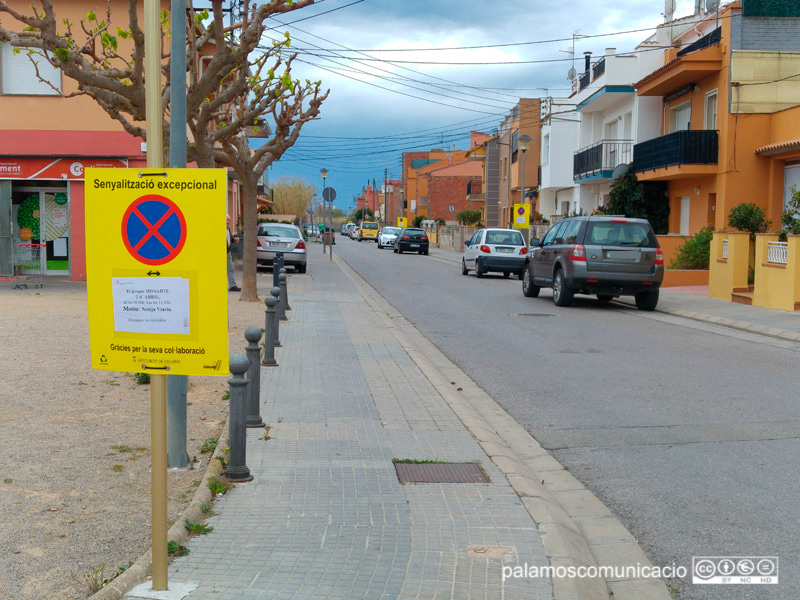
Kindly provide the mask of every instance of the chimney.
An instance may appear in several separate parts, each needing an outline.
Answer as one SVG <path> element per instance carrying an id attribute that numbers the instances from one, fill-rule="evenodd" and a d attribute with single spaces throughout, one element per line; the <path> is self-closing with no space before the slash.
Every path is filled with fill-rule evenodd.
<path id="1" fill-rule="evenodd" d="M 616 48 L 606 48 L 605 51 L 605 55 L 606 57 L 615 56 L 616 52 Z"/>
<path id="2" fill-rule="evenodd" d="M 584 51 L 585 63 L 585 68 L 584 72 L 589 72 L 591 64 L 591 58 L 592 52 L 588 51 L 586 51 L 585 53 Z"/>

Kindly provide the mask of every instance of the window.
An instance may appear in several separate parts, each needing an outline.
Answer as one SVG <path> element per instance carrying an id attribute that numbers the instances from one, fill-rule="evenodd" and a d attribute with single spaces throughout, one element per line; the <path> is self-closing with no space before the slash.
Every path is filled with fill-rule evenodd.
<path id="1" fill-rule="evenodd" d="M 512 133 L 511 148 L 512 152 L 511 157 L 511 163 L 513 164 L 517 162 L 518 154 L 518 144 L 519 132 L 518 130 Z"/>
<path id="2" fill-rule="evenodd" d="M 542 147 L 542 165 L 549 165 L 550 140 L 550 134 L 546 134 L 543 138 Z"/>
<path id="3" fill-rule="evenodd" d="M 686 102 L 669 110 L 669 132 L 671 133 L 677 131 L 690 129 L 691 115 L 691 102 Z"/>
<path id="4" fill-rule="evenodd" d="M 577 236 L 581 226 L 582 221 L 577 220 L 570 222 L 569 226 L 565 228 L 565 232 L 563 235 L 563 243 L 570 244 L 575 244 Z"/>
<path id="5" fill-rule="evenodd" d="M 690 211 L 690 196 L 681 197 L 680 210 L 680 226 L 679 235 L 689 235 Z"/>
<path id="6" fill-rule="evenodd" d="M 274 237 L 280 237 L 297 239 L 301 237 L 298 229 L 294 226 L 267 225 L 261 224 L 258 229 L 257 236 Z"/>
<path id="7" fill-rule="evenodd" d="M 561 229 L 565 223 L 565 221 L 560 221 L 551 228 L 545 236 L 542 245 L 544 246 L 551 245 L 559 229 Z"/>
<path id="8" fill-rule="evenodd" d="M 705 130 L 717 130 L 717 90 L 715 90 L 706 94 L 705 101 Z"/>
<path id="9" fill-rule="evenodd" d="M 586 243 L 591 245 L 645 247 L 658 247 L 656 238 L 647 224 L 639 223 L 604 221 L 590 222 L 585 237 Z"/>
<path id="10" fill-rule="evenodd" d="M 516 231 L 504 231 L 492 230 L 487 232 L 486 243 L 489 244 L 500 244 L 524 246 L 525 244 L 521 234 Z"/>
<path id="11" fill-rule="evenodd" d="M 57 90 L 61 90 L 61 74 L 60 69 L 54 68 L 41 56 L 34 55 L 30 57 L 28 49 L 20 49 L 19 53 L 14 53 L 14 48 L 8 43 L 0 43 L 0 93 L 8 95 L 59 95 L 50 85 L 39 80 L 36 74 L 36 69 L 31 59 L 37 62 L 40 75 L 54 86 Z"/>
<path id="12" fill-rule="evenodd" d="M 564 244 L 565 233 L 570 226 L 572 225 L 573 221 L 567 220 L 562 221 L 562 225 L 555 234 L 552 243 L 555 245 Z"/>

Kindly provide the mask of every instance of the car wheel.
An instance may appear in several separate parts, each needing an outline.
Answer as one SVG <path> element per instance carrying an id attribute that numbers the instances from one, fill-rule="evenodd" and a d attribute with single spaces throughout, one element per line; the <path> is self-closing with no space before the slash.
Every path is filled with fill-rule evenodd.
<path id="1" fill-rule="evenodd" d="M 393 252 L 396 253 L 398 253 L 398 249 L 397 248 L 393 248 Z"/>
<path id="2" fill-rule="evenodd" d="M 600 294 L 598 296 L 597 294 L 597 299 L 601 302 L 609 302 L 614 299 L 614 295 Z"/>
<path id="3" fill-rule="evenodd" d="M 538 297 L 541 288 L 533 283 L 529 268 L 525 268 L 523 272 L 522 278 L 523 292 L 524 296 L 533 298 Z"/>
<path id="4" fill-rule="evenodd" d="M 476 261 L 476 277 L 478 278 L 482 278 L 485 272 L 482 268 L 481 266 L 480 259 L 479 259 L 477 260 Z"/>
<path id="5" fill-rule="evenodd" d="M 307 269 L 307 265 L 305 264 L 301 264 L 303 265 L 297 265 L 296 268 L 297 272 L 300 273 L 306 273 Z"/>
<path id="6" fill-rule="evenodd" d="M 556 305 L 562 307 L 566 307 L 571 305 L 574 297 L 574 291 L 565 282 L 563 271 L 562 269 L 558 269 L 555 274 L 553 280 L 553 300 Z"/>
<path id="7" fill-rule="evenodd" d="M 505 278 L 509 278 L 510 276 L 510 272 L 503 272 L 503 277 Z"/>
<path id="8" fill-rule="evenodd" d="M 430 251 L 426 250 L 422 252 L 424 253 L 423 254 L 427 256 L 430 253 L 428 252 Z"/>
<path id="9" fill-rule="evenodd" d="M 419 250 L 418 253 L 419 255 L 423 255 L 424 251 L 423 250 Z"/>
<path id="10" fill-rule="evenodd" d="M 403 252 L 404 251 L 400 248 L 397 249 L 398 254 L 402 254 Z"/>
<path id="11" fill-rule="evenodd" d="M 635 295 L 635 300 L 637 308 L 644 311 L 654 311 L 657 305 L 659 298 L 659 290 L 653 290 L 655 291 L 639 293 Z"/>
<path id="12" fill-rule="evenodd" d="M 462 257 L 462 263 L 461 274 L 466 276 L 468 273 L 469 272 L 466 266 L 465 260 Z"/>

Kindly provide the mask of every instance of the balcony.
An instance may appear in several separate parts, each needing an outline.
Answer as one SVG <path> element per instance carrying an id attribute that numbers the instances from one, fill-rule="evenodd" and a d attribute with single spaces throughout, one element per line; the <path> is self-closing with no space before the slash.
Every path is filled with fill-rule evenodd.
<path id="1" fill-rule="evenodd" d="M 469 181 L 467 184 L 466 198 L 467 202 L 481 202 L 481 203 L 485 201 L 485 194 L 482 190 L 482 182 L 476 181 Z"/>
<path id="2" fill-rule="evenodd" d="M 575 182 L 581 183 L 591 181 L 599 182 L 610 179 L 614 170 L 618 165 L 631 162 L 633 144 L 632 140 L 602 140 L 575 153 L 573 159 L 573 177 Z"/>
<path id="3" fill-rule="evenodd" d="M 715 173 L 718 160 L 718 132 L 713 130 L 681 130 L 634 145 L 633 170 L 638 173 L 652 171 L 644 179 L 656 180 Z"/>
<path id="4" fill-rule="evenodd" d="M 605 68 L 606 64 L 605 57 L 603 57 L 593 65 L 592 70 L 592 80 L 594 81 L 605 73 Z"/>

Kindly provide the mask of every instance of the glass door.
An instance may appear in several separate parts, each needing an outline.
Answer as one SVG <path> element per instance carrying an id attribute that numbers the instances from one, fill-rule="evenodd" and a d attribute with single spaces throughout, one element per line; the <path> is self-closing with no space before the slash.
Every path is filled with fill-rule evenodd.
<path id="1" fill-rule="evenodd" d="M 69 273 L 69 221 L 68 198 L 66 190 L 41 191 L 41 214 L 44 215 L 42 243 L 46 243 L 46 255 L 42 258 L 46 261 L 44 265 L 47 273 L 56 274 L 60 272 L 64 274 Z"/>

